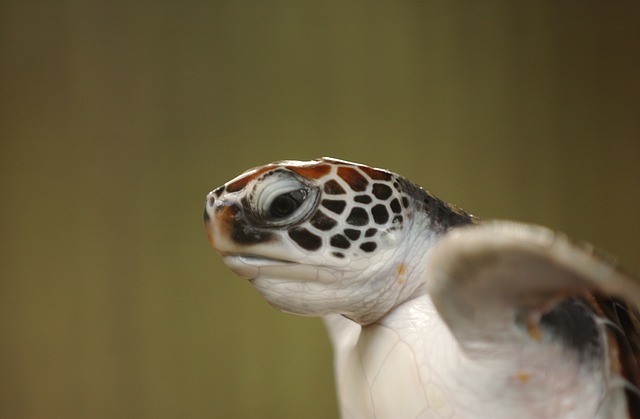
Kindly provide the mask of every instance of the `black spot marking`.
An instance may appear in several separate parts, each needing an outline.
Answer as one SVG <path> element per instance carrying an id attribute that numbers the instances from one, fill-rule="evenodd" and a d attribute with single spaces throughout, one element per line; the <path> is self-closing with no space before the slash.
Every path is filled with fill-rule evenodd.
<path id="1" fill-rule="evenodd" d="M 374 221 L 378 224 L 383 224 L 387 222 L 389 218 L 389 214 L 385 205 L 381 204 L 376 204 L 371 210 L 373 217 Z"/>
<path id="2" fill-rule="evenodd" d="M 402 224 L 403 222 L 403 217 L 400 215 L 396 215 L 393 219 L 392 223 L 393 222 L 395 224 Z"/>
<path id="3" fill-rule="evenodd" d="M 272 234 L 268 232 L 258 230 L 245 224 L 246 223 L 238 222 L 233 225 L 231 236 L 232 240 L 237 244 L 245 245 L 261 243 L 268 241 L 272 238 Z"/>
<path id="4" fill-rule="evenodd" d="M 343 258 L 345 257 L 344 253 L 340 252 L 332 252 L 332 255 L 339 258 Z"/>
<path id="5" fill-rule="evenodd" d="M 213 196 L 209 198 L 207 202 L 208 206 L 213 207 L 215 203 L 216 199 Z"/>
<path id="6" fill-rule="evenodd" d="M 402 199 L 402 204 L 404 208 L 408 208 L 409 204 L 409 199 L 405 196 L 403 196 Z"/>
<path id="7" fill-rule="evenodd" d="M 324 186 L 324 192 L 328 194 L 336 195 L 345 194 L 346 192 L 338 182 L 332 179 L 332 180 L 327 181 Z"/>
<path id="8" fill-rule="evenodd" d="M 392 190 L 388 185 L 379 183 L 375 183 L 373 186 L 372 191 L 375 196 L 379 199 L 381 200 L 385 200 L 389 198 L 392 194 Z"/>
<path id="9" fill-rule="evenodd" d="M 374 242 L 365 242 L 360 245 L 360 249 L 366 252 L 372 252 L 377 248 L 377 244 Z"/>
<path id="10" fill-rule="evenodd" d="M 290 230 L 288 234 L 299 246 L 307 250 L 316 250 L 320 248 L 322 244 L 321 238 L 304 228 L 297 227 Z"/>
<path id="11" fill-rule="evenodd" d="M 368 228 L 365 233 L 365 237 L 371 237 L 375 235 L 377 233 L 378 229 L 374 228 Z"/>
<path id="12" fill-rule="evenodd" d="M 310 221 L 311 225 L 315 227 L 320 230 L 325 231 L 331 230 L 337 223 L 336 221 L 325 214 L 321 211 L 319 209 Z"/>
<path id="13" fill-rule="evenodd" d="M 358 239 L 360 237 L 361 233 L 361 231 L 360 230 L 352 229 L 345 229 L 343 232 L 347 237 L 353 241 Z"/>
<path id="14" fill-rule="evenodd" d="M 400 186 L 398 182 L 394 182 L 393 184 L 394 188 L 398 191 L 402 191 L 401 190 Z"/>
<path id="15" fill-rule="evenodd" d="M 346 202 L 341 200 L 335 200 L 325 199 L 321 201 L 322 206 L 337 214 L 341 214 L 344 210 L 346 206 Z"/>
<path id="16" fill-rule="evenodd" d="M 362 208 L 358 207 L 354 207 L 347 218 L 346 222 L 351 225 L 359 226 L 363 226 L 368 224 L 369 220 L 369 216 L 366 210 Z"/>
<path id="17" fill-rule="evenodd" d="M 347 249 L 349 248 L 351 243 L 350 242 L 346 237 L 340 234 L 339 234 L 332 236 L 330 240 L 330 244 L 335 247 L 343 249 Z"/>
<path id="18" fill-rule="evenodd" d="M 354 198 L 354 200 L 357 202 L 364 204 L 369 204 L 374 200 L 368 195 L 359 195 Z"/>
<path id="19" fill-rule="evenodd" d="M 401 206 L 400 201 L 396 198 L 390 202 L 390 206 L 392 210 L 394 213 L 399 214 L 401 211 Z"/>

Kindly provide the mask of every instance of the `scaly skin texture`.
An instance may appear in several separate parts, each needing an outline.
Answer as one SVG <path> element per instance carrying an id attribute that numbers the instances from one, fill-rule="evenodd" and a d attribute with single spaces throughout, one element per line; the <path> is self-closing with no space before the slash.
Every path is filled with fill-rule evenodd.
<path id="1" fill-rule="evenodd" d="M 323 317 L 334 348 L 337 386 L 342 418 L 514 418 L 551 418 L 628 417 L 627 390 L 633 381 L 625 369 L 636 360 L 634 346 L 619 346 L 626 335 L 612 332 L 592 291 L 630 289 L 640 295 L 635 284 L 608 264 L 544 229 L 505 223 L 480 227 L 477 218 L 436 198 L 399 175 L 380 169 L 327 158 L 307 162 L 283 161 L 252 169 L 209 193 L 204 214 L 209 240 L 233 271 L 249 280 L 270 304 L 285 312 Z M 620 359 L 618 347 L 632 356 Z M 630 308 L 626 313 L 635 320 Z"/>

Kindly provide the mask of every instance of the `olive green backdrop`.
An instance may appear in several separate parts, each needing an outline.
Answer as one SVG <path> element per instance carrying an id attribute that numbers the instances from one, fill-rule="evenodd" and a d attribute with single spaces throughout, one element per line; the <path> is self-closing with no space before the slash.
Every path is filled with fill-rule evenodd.
<path id="1" fill-rule="evenodd" d="M 232 275 L 208 246 L 201 222 L 205 193 L 247 168 L 283 158 L 308 159 L 325 155 L 363 162 L 400 172 L 442 197 L 484 218 L 508 218 L 545 224 L 596 244 L 621 258 L 631 270 L 639 271 L 640 233 L 640 3 L 636 1 L 596 2 L 437 2 L 103 1 L 0 1 L 0 418 L 328 418 L 336 416 L 330 348 L 319 320 L 282 315 L 262 301 L 248 284 Z"/>

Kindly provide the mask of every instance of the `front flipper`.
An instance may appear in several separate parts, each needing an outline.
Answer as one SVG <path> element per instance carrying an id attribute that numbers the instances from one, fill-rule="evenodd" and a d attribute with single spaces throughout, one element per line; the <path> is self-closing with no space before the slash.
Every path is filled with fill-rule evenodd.
<path id="1" fill-rule="evenodd" d="M 571 241 L 565 236 L 542 227 L 506 222 L 492 222 L 469 227 L 462 227 L 451 231 L 436 245 L 430 258 L 429 292 L 439 313 L 464 351 L 472 358 L 485 360 L 501 356 L 501 351 L 509 352 L 509 348 L 528 348 L 553 345 L 584 360 L 602 361 L 609 365 L 613 374 L 625 376 L 629 410 L 640 416 L 640 401 L 637 390 L 640 385 L 640 329 L 637 311 L 640 306 L 640 283 L 619 269 L 605 257 L 594 252 L 593 247 Z"/>
<path id="2" fill-rule="evenodd" d="M 436 245 L 430 259 L 429 290 L 437 309 L 456 337 L 462 344 L 479 339 L 511 339 L 508 323 L 523 321 L 530 337 L 536 340 L 541 338 L 538 328 L 541 318 L 572 296 L 588 300 L 593 292 L 616 295 L 640 306 L 640 283 L 619 270 L 602 256 L 596 255 L 591 247 L 570 241 L 567 237 L 542 227 L 508 222 L 490 222 L 476 226 L 464 227 L 452 230 Z"/>

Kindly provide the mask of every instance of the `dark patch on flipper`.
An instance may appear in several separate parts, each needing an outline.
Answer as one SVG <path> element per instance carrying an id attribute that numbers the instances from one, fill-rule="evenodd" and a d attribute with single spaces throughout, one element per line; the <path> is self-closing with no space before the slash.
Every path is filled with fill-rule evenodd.
<path id="1" fill-rule="evenodd" d="M 575 297 L 566 300 L 558 304 L 549 312 L 542 316 L 540 323 L 540 327 L 545 333 L 549 332 L 556 339 L 562 342 L 565 347 L 577 353 L 581 361 L 585 362 L 602 360 L 604 353 L 602 331 L 596 320 L 596 316 L 592 308 L 579 298 Z"/>
<path id="2" fill-rule="evenodd" d="M 575 350 L 582 362 L 597 361 L 611 354 L 606 354 L 603 339 L 597 322 L 596 317 L 603 317 L 609 324 L 607 330 L 617 346 L 617 350 L 620 372 L 629 384 L 625 389 L 629 418 L 640 418 L 640 396 L 638 392 L 640 385 L 640 315 L 637 310 L 632 307 L 623 300 L 601 294 L 597 294 L 585 298 L 573 297 L 559 304 L 550 312 L 543 316 L 540 323 L 540 327 L 547 332 L 551 332 L 555 339 L 559 339 L 570 349 Z M 616 365 L 611 367 L 617 369 Z"/>

